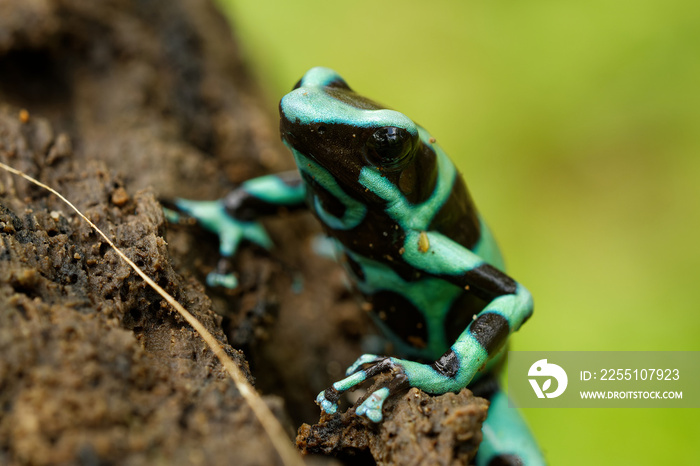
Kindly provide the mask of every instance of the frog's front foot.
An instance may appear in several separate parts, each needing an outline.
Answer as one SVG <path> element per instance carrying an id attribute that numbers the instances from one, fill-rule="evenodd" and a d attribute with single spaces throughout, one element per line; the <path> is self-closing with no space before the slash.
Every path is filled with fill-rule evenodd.
<path id="1" fill-rule="evenodd" d="M 272 242 L 261 224 L 256 221 L 245 221 L 234 217 L 226 211 L 226 206 L 222 200 L 210 201 L 198 201 L 183 199 L 177 199 L 172 202 L 176 210 L 165 208 L 164 212 L 167 220 L 173 223 L 181 223 L 185 217 L 193 218 L 204 228 L 218 235 L 220 241 L 219 250 L 221 258 L 216 270 L 207 275 L 207 284 L 211 287 L 225 287 L 234 290 L 238 285 L 238 279 L 230 270 L 230 260 L 236 252 L 241 241 L 246 240 L 256 244 L 266 249 L 271 248 Z"/>
<path id="2" fill-rule="evenodd" d="M 237 288 L 238 284 L 238 280 L 236 276 L 231 273 L 227 274 L 223 274 L 212 272 L 207 275 L 206 280 L 207 285 L 212 288 L 217 287 L 223 287 L 231 289 Z"/>
<path id="3" fill-rule="evenodd" d="M 237 288 L 239 283 L 236 275 L 230 271 L 232 267 L 230 257 L 221 257 L 215 270 L 207 275 L 206 282 L 209 287 L 223 287 L 231 289 Z"/>

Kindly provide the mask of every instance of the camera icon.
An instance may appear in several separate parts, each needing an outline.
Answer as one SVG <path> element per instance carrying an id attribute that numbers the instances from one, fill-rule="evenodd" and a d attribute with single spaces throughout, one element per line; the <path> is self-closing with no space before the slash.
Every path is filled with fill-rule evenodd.
<path id="1" fill-rule="evenodd" d="M 563 368 L 555 364 L 548 363 L 546 359 L 542 359 L 535 362 L 530 368 L 528 372 L 528 376 L 533 377 L 547 377 L 540 386 L 537 379 L 532 378 L 528 379 L 535 393 L 538 398 L 555 398 L 564 393 L 568 383 L 568 378 L 566 373 Z M 549 392 L 552 384 L 552 379 L 556 379 L 557 383 L 556 390 Z"/>

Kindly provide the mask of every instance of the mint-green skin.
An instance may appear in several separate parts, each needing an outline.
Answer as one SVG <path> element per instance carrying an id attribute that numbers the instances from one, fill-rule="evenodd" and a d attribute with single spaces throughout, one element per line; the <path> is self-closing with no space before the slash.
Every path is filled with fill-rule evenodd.
<path id="1" fill-rule="evenodd" d="M 243 239 L 268 248 L 272 244 L 258 221 L 235 218 L 247 203 L 292 206 L 306 203 L 322 224 L 358 293 L 376 306 L 385 305 L 378 297 L 397 296 L 397 313 L 407 306 L 412 308 L 406 319 L 419 319 L 420 339 L 404 334 L 403 326 L 374 315 L 376 323 L 393 343 L 398 355 L 436 362 L 432 364 L 366 353 L 347 369 L 347 377 L 320 393 L 316 401 L 326 413 L 336 413 L 339 395 L 380 372 L 391 370 L 396 376 L 395 383 L 376 389 L 356 409 L 356 413 L 380 423 L 384 401 L 395 391 L 413 386 L 434 394 L 459 391 L 496 367 L 505 347 L 505 339 L 533 313 L 531 293 L 504 273 L 503 259 L 490 231 L 472 205 L 453 164 L 427 131 L 402 114 L 383 107 L 354 93 L 336 72 L 325 68 L 314 68 L 307 72 L 294 90 L 280 101 L 282 139 L 292 152 L 303 181 L 282 181 L 273 175 L 247 181 L 234 194 L 218 201 L 176 201 L 177 207 L 220 236 L 220 255 L 230 258 Z M 487 393 L 492 402 L 476 464 L 545 464 L 542 455 L 517 410 L 508 408 L 507 397 L 499 390 Z M 449 318 L 467 293 L 473 293 L 485 302 L 454 341 L 448 341 Z M 235 275 L 220 270 L 207 277 L 210 285 L 236 286 Z M 382 128 L 392 128 L 398 136 L 387 143 Z M 415 193 L 430 183 L 431 189 L 416 198 Z"/>

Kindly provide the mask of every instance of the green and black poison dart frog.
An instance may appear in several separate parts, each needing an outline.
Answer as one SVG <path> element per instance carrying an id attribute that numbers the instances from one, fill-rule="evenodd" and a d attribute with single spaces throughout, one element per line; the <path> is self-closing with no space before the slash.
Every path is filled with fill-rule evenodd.
<path id="1" fill-rule="evenodd" d="M 491 403 L 476 464 L 545 464 L 540 451 L 517 410 L 508 408 L 507 397 L 499 390 L 494 375 L 503 354 L 507 338 L 533 314 L 533 302 L 529 291 L 503 272 L 503 260 L 492 235 L 476 209 L 454 165 L 427 131 L 404 115 L 356 94 L 336 72 L 321 67 L 309 70 L 279 105 L 281 137 L 294 156 L 299 171 L 249 180 L 218 201 L 176 200 L 176 207 L 219 235 L 222 260 L 233 255 L 242 239 L 270 248 L 272 242 L 255 218 L 276 212 L 282 206 L 288 209 L 309 207 L 323 226 L 353 284 L 371 307 L 374 319 L 404 359 L 365 353 L 347 369 L 347 376 L 319 394 L 316 401 L 326 413 L 335 413 L 341 393 L 382 372 L 392 372 L 396 376 L 385 386 L 373 392 L 355 411 L 375 422 L 381 422 L 383 402 L 392 394 L 413 386 L 432 394 L 458 391 L 468 385 Z M 222 266 L 208 277 L 208 284 L 236 287 L 236 278 Z"/>

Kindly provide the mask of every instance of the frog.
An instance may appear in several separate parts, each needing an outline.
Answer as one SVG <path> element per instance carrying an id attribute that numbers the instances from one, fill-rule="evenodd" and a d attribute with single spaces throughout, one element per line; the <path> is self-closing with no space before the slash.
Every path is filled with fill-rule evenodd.
<path id="1" fill-rule="evenodd" d="M 209 286 L 237 287 L 237 280 L 229 261 L 242 242 L 251 242 L 269 250 L 273 244 L 259 220 L 281 210 L 308 209 L 317 218 L 353 288 L 383 334 L 393 345 L 395 355 L 363 354 L 346 370 L 346 376 L 321 392 L 315 401 L 326 414 L 337 413 L 341 395 L 383 372 L 393 375 L 355 408 L 355 414 L 376 423 L 382 422 L 384 403 L 391 396 L 413 387 L 437 395 L 468 388 L 490 401 L 489 414 L 482 427 L 483 439 L 476 459 L 477 465 L 510 464 L 540 465 L 545 463 L 537 443 L 516 409 L 508 408 L 508 398 L 497 383 L 509 337 L 533 315 L 533 299 L 528 289 L 505 273 L 503 256 L 489 228 L 477 210 L 461 175 L 431 133 L 405 115 L 356 93 L 336 71 L 317 66 L 306 72 L 279 104 L 281 139 L 293 156 L 298 170 L 249 179 L 216 201 L 174 200 L 175 210 L 167 211 L 173 221 L 188 215 L 219 236 L 220 262 L 207 279 Z"/>

